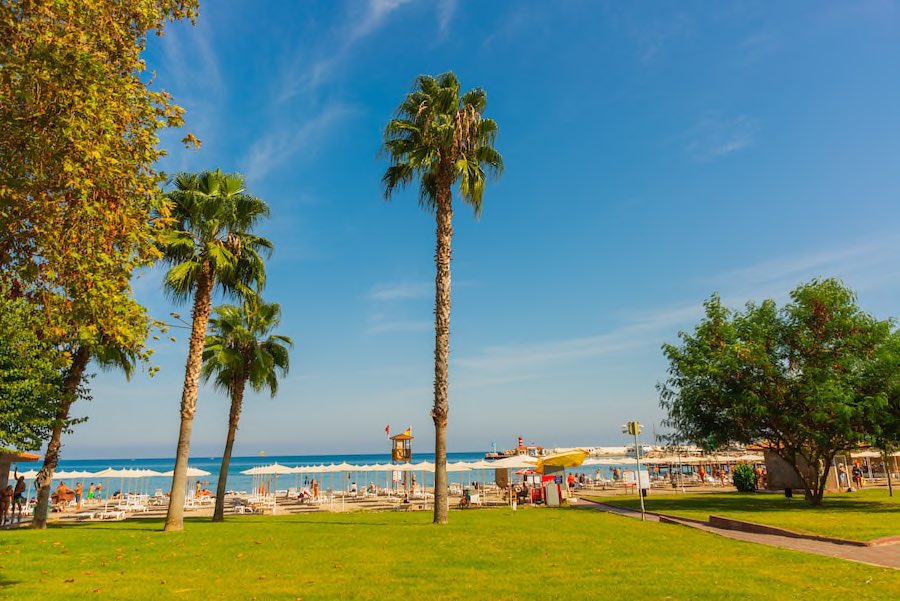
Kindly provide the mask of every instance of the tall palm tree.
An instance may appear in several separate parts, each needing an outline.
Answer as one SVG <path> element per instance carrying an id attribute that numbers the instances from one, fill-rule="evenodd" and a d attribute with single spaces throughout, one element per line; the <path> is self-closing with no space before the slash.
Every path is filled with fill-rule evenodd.
<path id="1" fill-rule="evenodd" d="M 245 388 L 248 382 L 257 393 L 267 387 L 272 397 L 278 393 L 278 375 L 283 377 L 289 372 L 289 348 L 294 345 L 289 337 L 269 333 L 280 323 L 280 305 L 264 303 L 259 297 L 254 295 L 246 298 L 240 307 L 232 305 L 224 305 L 214 310 L 215 316 L 210 322 L 210 333 L 207 337 L 203 358 L 202 376 L 205 382 L 214 376 L 215 386 L 230 395 L 231 403 L 226 442 L 219 474 L 213 522 L 223 521 L 227 476 L 236 432 L 242 409 Z"/>
<path id="2" fill-rule="evenodd" d="M 488 175 L 499 175 L 503 168 L 502 156 L 493 146 L 498 130 L 497 122 L 483 117 L 487 94 L 479 87 L 460 95 L 460 83 L 451 71 L 434 77 L 422 74 L 398 108 L 396 117 L 389 122 L 384 132 L 384 151 L 391 162 L 383 177 L 385 198 L 389 199 L 394 191 L 418 179 L 420 206 L 436 215 L 436 255 L 434 404 L 431 413 L 435 426 L 435 489 L 434 524 L 447 523 L 446 429 L 449 411 L 448 390 L 448 367 L 451 294 L 452 186 L 457 182 L 459 197 L 473 208 L 476 218 L 481 214 L 484 186 Z"/>
<path id="3" fill-rule="evenodd" d="M 211 310 L 212 294 L 217 285 L 225 295 L 246 295 L 261 290 L 265 282 L 264 256 L 270 255 L 272 245 L 268 240 L 250 233 L 260 220 L 270 214 L 265 202 L 246 193 L 242 177 L 217 170 L 191 174 L 179 174 L 175 179 L 175 189 L 168 193 L 159 214 L 170 221 L 170 227 L 158 237 L 164 262 L 171 266 L 164 279 L 165 290 L 174 300 L 183 302 L 193 298 L 192 325 L 180 410 L 181 421 L 171 493 L 165 527 L 166 531 L 182 531 L 187 466 L 190 450 L 190 437 L 195 413 L 205 337 Z"/>

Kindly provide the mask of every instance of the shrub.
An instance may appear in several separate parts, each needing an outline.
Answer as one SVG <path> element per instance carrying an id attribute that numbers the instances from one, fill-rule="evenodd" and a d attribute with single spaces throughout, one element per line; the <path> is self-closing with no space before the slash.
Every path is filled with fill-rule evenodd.
<path id="1" fill-rule="evenodd" d="M 753 466 L 746 463 L 735 465 L 732 474 L 733 483 L 739 492 L 755 492 L 757 485 L 757 476 Z"/>

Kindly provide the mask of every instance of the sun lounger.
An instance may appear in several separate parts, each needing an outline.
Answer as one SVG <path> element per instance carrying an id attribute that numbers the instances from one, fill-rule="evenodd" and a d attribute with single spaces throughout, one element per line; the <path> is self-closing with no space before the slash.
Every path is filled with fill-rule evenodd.
<path id="1" fill-rule="evenodd" d="M 107 520 L 120 521 L 125 519 L 126 515 L 124 511 L 118 510 L 103 510 L 105 511 L 96 512 L 94 519 Z"/>

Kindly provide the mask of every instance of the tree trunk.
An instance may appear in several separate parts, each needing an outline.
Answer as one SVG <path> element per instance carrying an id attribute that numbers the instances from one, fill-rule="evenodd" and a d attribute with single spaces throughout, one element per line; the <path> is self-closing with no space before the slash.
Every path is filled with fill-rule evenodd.
<path id="1" fill-rule="evenodd" d="M 186 485 L 186 473 L 190 450 L 190 442 L 193 420 L 195 413 L 199 387 L 199 380 L 207 326 L 211 310 L 211 293 L 214 282 L 208 263 L 204 265 L 203 272 L 198 280 L 192 316 L 192 329 L 188 356 L 186 362 L 185 375 L 180 413 L 181 422 L 176 452 L 176 459 L 168 509 L 164 531 L 183 531 L 183 519 Z"/>
<path id="2" fill-rule="evenodd" d="M 42 467 L 36 479 L 37 489 L 37 500 L 31 528 L 40 529 L 46 529 L 49 509 L 50 490 L 54 472 L 58 464 L 61 444 L 61 436 L 66 423 L 69 418 L 69 410 L 77 395 L 77 391 L 90 358 L 89 348 L 83 345 L 78 347 L 71 364 L 66 375 L 61 393 L 60 405 L 56 417 Z"/>
<path id="3" fill-rule="evenodd" d="M 233 388 L 231 392 L 231 404 L 226 442 L 218 479 L 214 513 L 212 522 L 222 522 L 224 518 L 224 505 L 228 472 L 232 451 L 241 411 L 246 379 L 242 379 Z"/>
<path id="4" fill-rule="evenodd" d="M 444 524 L 448 523 L 448 492 L 446 446 L 446 432 L 449 410 L 448 387 L 449 342 L 451 303 L 451 272 L 450 268 L 452 232 L 452 199 L 449 181 L 438 186 L 436 219 L 437 223 L 436 239 L 435 348 L 434 406 L 432 410 L 432 416 L 435 426 L 435 439 L 434 524 Z"/>
<path id="5" fill-rule="evenodd" d="M 889 496 L 892 497 L 893 495 L 892 483 L 891 472 L 891 468 L 888 455 L 886 451 L 883 451 L 883 455 L 884 464 L 889 492 Z"/>

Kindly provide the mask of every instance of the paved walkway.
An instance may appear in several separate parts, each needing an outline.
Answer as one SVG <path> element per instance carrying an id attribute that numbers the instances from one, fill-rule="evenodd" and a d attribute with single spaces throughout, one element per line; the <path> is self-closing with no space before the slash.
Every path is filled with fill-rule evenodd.
<path id="1" fill-rule="evenodd" d="M 900 544 L 871 547 L 859 547 L 806 539 L 766 534 L 752 533 L 718 528 L 705 523 L 680 519 L 674 516 L 666 516 L 667 519 L 682 525 L 728 538 L 821 555 L 896 569 L 900 569 Z M 640 512 L 625 508 L 593 502 L 581 499 L 575 507 L 595 510 L 640 519 Z M 645 520 L 659 522 L 659 516 L 646 514 Z"/>

